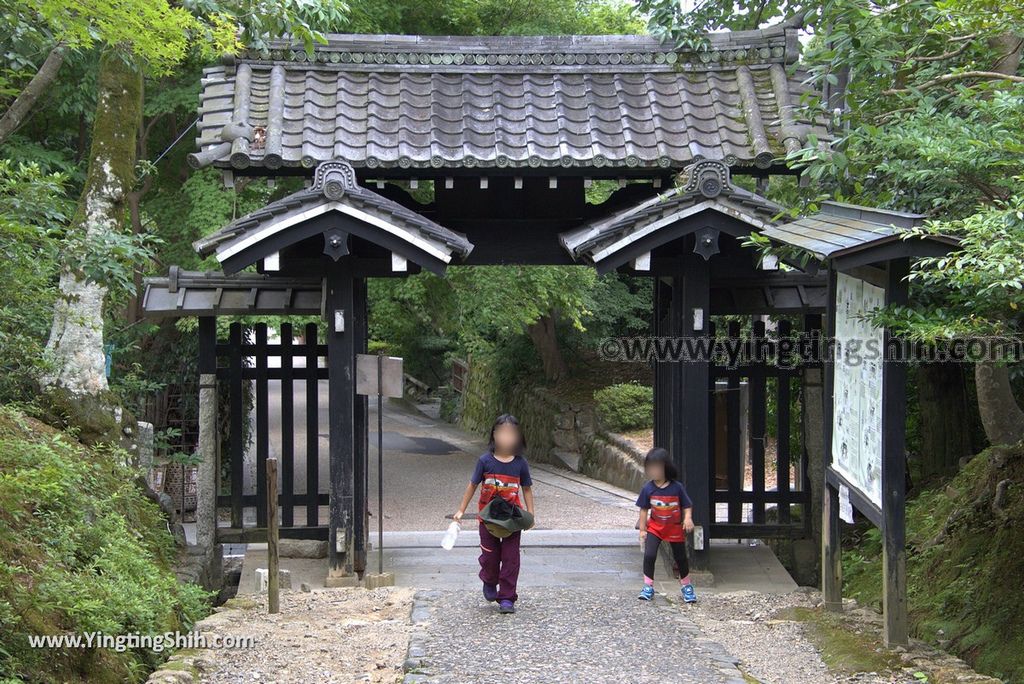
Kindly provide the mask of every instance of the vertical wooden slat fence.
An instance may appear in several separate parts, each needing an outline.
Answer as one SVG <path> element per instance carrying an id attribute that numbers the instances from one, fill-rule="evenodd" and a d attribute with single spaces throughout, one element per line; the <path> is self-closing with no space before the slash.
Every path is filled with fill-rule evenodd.
<path id="1" fill-rule="evenodd" d="M 806 460 L 802 454 L 791 454 L 791 420 L 800 400 L 799 392 L 793 390 L 805 368 L 818 363 L 802 361 L 786 366 L 776 364 L 774 359 L 780 339 L 792 338 L 794 328 L 789 320 L 779 319 L 775 333 L 768 332 L 764 321 L 754 317 L 746 328 L 737 320 L 730 320 L 725 329 L 731 344 L 742 343 L 744 362 L 731 367 L 723 354 L 711 365 L 709 392 L 718 391 L 725 382 L 725 402 L 711 401 L 709 462 L 715 477 L 709 478 L 714 512 L 724 504 L 724 516 L 716 512 L 710 536 L 718 538 L 796 537 L 807 535 L 811 522 L 807 514 L 810 497 L 806 476 Z M 725 473 L 716 457 L 715 441 L 723 438 L 715 429 L 723 424 L 725 431 Z M 769 416 L 774 405 L 775 464 L 768 459 Z M 819 316 L 806 316 L 804 325 L 807 332 L 820 327 Z M 710 327 L 711 337 L 721 346 L 728 340 L 718 337 L 722 327 L 713 323 Z M 741 443 L 744 409 L 746 414 L 747 445 Z M 795 487 L 790 483 L 793 463 L 797 466 Z M 774 472 L 775 486 L 769 484 L 768 475 Z M 801 508 L 801 515 L 794 517 L 794 507 Z M 717 413 L 725 410 L 724 420 Z"/>
<path id="2" fill-rule="evenodd" d="M 329 504 L 329 494 L 319 492 L 320 466 L 320 440 L 326 437 L 326 424 L 321 426 L 321 381 L 328 380 L 327 345 L 320 342 L 317 325 L 311 322 L 304 327 L 302 340 L 296 340 L 293 325 L 282 323 L 279 338 L 272 340 L 265 322 L 249 326 L 232 323 L 227 340 L 220 340 L 215 344 L 218 380 L 226 384 L 230 419 L 228 446 L 229 493 L 218 497 L 218 507 L 230 509 L 230 526 L 217 528 L 219 542 L 265 540 L 268 523 L 267 459 L 278 458 L 280 489 L 277 497 L 281 537 L 327 538 L 327 527 L 321 525 L 320 509 Z M 244 478 L 246 469 L 255 476 L 255 488 L 246 491 Z M 250 443 L 253 463 L 246 468 L 246 451 Z M 305 426 L 304 439 L 295 433 L 298 425 Z M 279 396 L 280 402 L 271 401 L 273 396 Z M 250 411 L 255 419 L 249 423 Z M 252 435 L 246 427 L 252 424 Z"/>

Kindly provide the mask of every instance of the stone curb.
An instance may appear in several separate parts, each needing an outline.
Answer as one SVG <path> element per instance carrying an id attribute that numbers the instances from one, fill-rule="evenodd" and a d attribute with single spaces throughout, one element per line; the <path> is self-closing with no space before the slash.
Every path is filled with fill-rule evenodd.
<path id="1" fill-rule="evenodd" d="M 420 684 L 438 681 L 433 677 L 434 673 L 430 671 L 430 656 L 428 650 L 428 639 L 425 627 L 432 621 L 435 603 L 440 596 L 440 592 L 435 590 L 421 590 L 414 593 L 410 617 L 411 627 L 407 655 L 403 665 L 404 673 L 403 684 Z"/>
<path id="2" fill-rule="evenodd" d="M 209 649 L 187 649 L 171 654 L 166 662 L 160 665 L 146 680 L 146 684 L 197 684 L 200 680 L 200 673 L 212 671 L 214 664 L 214 652 Z M 207 637 L 217 633 L 219 627 L 228 622 L 232 622 L 243 617 L 244 609 L 231 607 L 221 607 L 215 609 L 213 613 L 195 624 L 191 631 Z"/>
<path id="3" fill-rule="evenodd" d="M 687 633 L 693 636 L 695 644 L 699 645 L 711 660 L 710 664 L 722 674 L 725 684 L 749 684 L 739 666 L 740 660 L 728 652 L 720 643 L 703 636 L 701 631 L 694 621 L 687 617 L 680 603 L 669 599 L 664 594 L 658 593 L 655 597 L 654 604 L 669 615 L 671 620 L 676 624 L 679 631 Z"/>

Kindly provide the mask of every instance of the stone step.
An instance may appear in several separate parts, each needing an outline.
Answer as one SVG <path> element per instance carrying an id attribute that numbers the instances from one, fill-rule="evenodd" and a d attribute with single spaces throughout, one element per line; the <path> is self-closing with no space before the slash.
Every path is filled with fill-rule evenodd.
<path id="1" fill-rule="evenodd" d="M 554 457 L 567 468 L 575 472 L 579 472 L 580 456 L 578 452 L 561 450 L 556 450 L 552 452 Z"/>

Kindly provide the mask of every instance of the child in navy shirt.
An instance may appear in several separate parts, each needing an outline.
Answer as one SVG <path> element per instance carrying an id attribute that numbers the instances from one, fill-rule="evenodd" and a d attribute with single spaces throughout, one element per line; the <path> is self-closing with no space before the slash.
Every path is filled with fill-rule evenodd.
<path id="1" fill-rule="evenodd" d="M 659 546 L 662 541 L 668 542 L 679 569 L 682 596 L 686 603 L 696 602 L 696 594 L 690 580 L 686 548 L 686 534 L 693 530 L 692 503 L 683 485 L 676 480 L 677 473 L 667 451 L 661 447 L 649 450 L 644 462 L 645 475 L 651 479 L 641 489 L 636 505 L 640 508 L 639 537 L 644 550 L 643 564 L 644 586 L 637 598 L 650 601 L 654 595 L 653 581 Z"/>
<path id="2" fill-rule="evenodd" d="M 482 510 L 496 495 L 533 514 L 534 506 L 530 468 L 523 454 L 526 444 L 519 422 L 510 414 L 499 416 L 492 427 L 489 450 L 480 457 L 457 512 L 452 516 L 457 522 L 461 520 L 478 486 L 482 484 L 478 510 Z M 479 526 L 481 554 L 478 559 L 481 567 L 479 576 L 483 584 L 483 595 L 487 601 L 498 601 L 500 613 L 513 613 L 517 594 L 517 583 L 520 567 L 520 549 L 521 531 L 516 531 L 503 538 L 495 537 L 481 520 Z"/>

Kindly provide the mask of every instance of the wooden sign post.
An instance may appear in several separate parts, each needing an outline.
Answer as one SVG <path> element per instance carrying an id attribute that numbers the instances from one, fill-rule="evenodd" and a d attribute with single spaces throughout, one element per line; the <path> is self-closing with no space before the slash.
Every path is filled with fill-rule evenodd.
<path id="1" fill-rule="evenodd" d="M 378 473 L 377 483 L 378 497 L 378 572 L 376 576 L 366 576 L 366 587 L 391 585 L 395 582 L 392 575 L 384 573 L 383 566 L 383 397 L 401 397 L 403 393 L 403 358 L 382 355 L 358 354 L 356 358 L 356 390 L 357 394 L 377 397 Z"/>
<path id="2" fill-rule="evenodd" d="M 823 592 L 826 609 L 842 611 L 840 519 L 857 510 L 881 530 L 883 541 L 883 604 L 885 641 L 889 645 L 907 645 L 909 637 L 906 594 L 905 486 L 906 360 L 899 356 L 900 347 L 888 330 L 873 327 L 865 318 L 879 307 L 907 304 L 906 258 L 839 271 L 830 268 L 829 330 L 835 351 L 828 362 L 826 379 L 829 397 L 828 442 L 823 528 Z"/>

